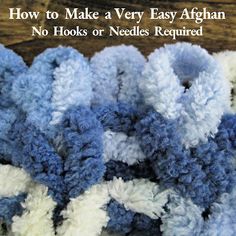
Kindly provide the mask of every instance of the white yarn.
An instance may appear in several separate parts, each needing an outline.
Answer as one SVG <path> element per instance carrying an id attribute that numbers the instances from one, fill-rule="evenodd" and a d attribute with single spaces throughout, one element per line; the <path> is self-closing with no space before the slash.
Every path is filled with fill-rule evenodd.
<path id="1" fill-rule="evenodd" d="M 232 107 L 235 113 L 236 111 L 236 51 L 225 51 L 221 52 L 213 54 L 214 57 L 222 67 L 223 69 L 224 75 L 227 80 L 230 81 L 233 94 L 232 95 Z"/>
<path id="2" fill-rule="evenodd" d="M 26 173 L 23 169 L 15 167 L 11 165 L 1 165 L 0 163 L 0 196 L 3 197 L 9 197 L 20 194 L 21 193 L 27 192 L 30 187 L 31 187 L 32 183 L 30 176 Z"/>
<path id="3" fill-rule="evenodd" d="M 168 195 L 173 191 L 169 190 L 161 191 L 157 184 L 145 179 L 134 179 L 130 181 L 125 182 L 120 178 L 114 178 L 113 181 L 108 182 L 108 190 L 111 197 L 121 204 L 123 204 L 126 209 L 139 213 L 143 213 L 153 219 L 157 219 L 164 211 L 163 207 L 168 202 Z"/>
<path id="4" fill-rule="evenodd" d="M 128 137 L 125 133 L 119 132 L 114 132 L 109 130 L 104 133 L 103 139 L 104 151 L 104 161 L 107 162 L 110 160 L 121 161 L 128 164 L 128 165 L 132 165 L 136 163 L 145 159 L 145 155 L 142 151 L 138 142 L 134 136 Z"/>
<path id="5" fill-rule="evenodd" d="M 22 203 L 23 208 L 25 209 L 22 216 L 13 216 L 12 231 L 15 236 L 55 236 L 53 225 L 52 218 L 54 207 L 57 205 L 47 193 L 47 188 L 41 185 L 37 185 L 30 190 L 26 199 L 24 203 Z"/>
<path id="6" fill-rule="evenodd" d="M 99 185 L 95 185 L 93 186 L 83 194 L 76 198 L 71 200 L 67 207 L 67 209 L 62 212 L 64 219 L 63 224 L 57 228 L 57 235 L 62 236 L 97 236 L 101 234 L 103 227 L 107 225 L 109 218 L 105 209 L 105 205 L 111 200 L 108 193 L 106 184 L 101 184 Z"/>

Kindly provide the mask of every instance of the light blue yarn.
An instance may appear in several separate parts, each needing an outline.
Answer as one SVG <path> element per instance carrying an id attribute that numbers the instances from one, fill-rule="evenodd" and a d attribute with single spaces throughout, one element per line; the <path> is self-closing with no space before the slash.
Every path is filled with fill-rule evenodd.
<path id="1" fill-rule="evenodd" d="M 2 45 L 0 43 L 0 91 L 1 95 L 0 104 L 1 109 L 3 107 L 8 108 L 13 105 L 13 102 L 9 93 L 10 93 L 11 88 L 12 84 L 16 78 L 18 76 L 22 73 L 26 71 L 27 67 L 22 58 L 11 50 L 6 48 Z"/>
<path id="2" fill-rule="evenodd" d="M 42 132 L 50 134 L 50 133 L 54 128 L 54 124 L 58 123 L 64 112 L 67 109 L 72 105 L 88 105 L 90 102 L 90 98 L 92 95 L 90 81 L 89 79 L 83 79 L 91 76 L 89 66 L 87 60 L 75 49 L 68 47 L 59 47 L 46 50 L 35 58 L 31 67 L 14 82 L 12 92 L 12 96 L 14 100 L 27 114 L 27 120 L 34 124 L 35 126 L 39 127 Z M 52 120 L 55 115 L 56 121 Z"/>
<path id="3" fill-rule="evenodd" d="M 227 194 L 228 193 L 222 194 L 222 195 L 219 200 L 212 205 L 210 209 L 211 214 L 205 224 L 203 232 L 202 231 L 201 236 L 235 236 L 236 234 L 236 200 L 235 202 L 236 196 L 236 189 L 234 188 L 232 192 Z"/>
<path id="4" fill-rule="evenodd" d="M 201 213 L 202 215 L 202 209 L 192 203 L 191 200 L 183 198 L 176 194 L 172 194 L 170 197 L 169 202 L 166 207 L 166 210 L 164 214 L 161 218 L 162 221 L 161 230 L 163 232 L 163 236 L 200 236 L 201 231 L 203 227 L 204 222 Z"/>
<path id="5" fill-rule="evenodd" d="M 93 78 L 93 89 L 94 95 L 92 103 L 101 105 L 105 103 L 118 102 L 124 102 L 129 103 L 132 105 L 138 105 L 141 101 L 141 95 L 138 88 L 138 81 L 140 80 L 142 71 L 144 66 L 145 60 L 144 56 L 133 46 L 119 45 L 121 46 L 116 46 L 108 47 L 97 53 L 91 58 L 91 67 L 94 75 Z"/>
<path id="6" fill-rule="evenodd" d="M 11 50 L 6 48 L 0 44 L 0 121 L 1 119 L 0 126 L 0 161 L 4 160 L 3 159 L 8 161 L 12 155 L 18 155 L 14 147 L 8 137 L 8 133 L 12 125 L 15 121 L 19 113 L 10 95 L 13 82 L 18 78 L 16 77 L 23 73 L 28 69 L 22 58 Z"/>
<path id="7" fill-rule="evenodd" d="M 168 45 L 156 50 L 151 54 L 143 72 L 143 75 L 140 81 L 139 86 L 143 94 L 146 104 L 153 106 L 154 109 L 168 119 L 178 119 L 178 124 L 177 131 L 181 136 L 182 143 L 187 147 L 195 146 L 202 141 L 207 143 L 207 138 L 213 135 L 217 132 L 217 128 L 220 123 L 222 115 L 230 110 L 230 85 L 224 78 L 221 68 L 214 59 L 207 51 L 199 46 L 186 43 L 176 43 L 178 44 Z"/>

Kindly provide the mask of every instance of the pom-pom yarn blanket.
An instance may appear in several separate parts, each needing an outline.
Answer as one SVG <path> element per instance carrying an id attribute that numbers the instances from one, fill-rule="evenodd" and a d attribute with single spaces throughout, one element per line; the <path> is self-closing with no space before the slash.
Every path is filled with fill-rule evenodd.
<path id="1" fill-rule="evenodd" d="M 33 236 L 122 236 L 150 236 L 154 235 L 175 236 L 236 236 L 236 158 L 236 131 L 235 92 L 236 77 L 235 52 L 226 51 L 211 55 L 204 49 L 199 46 L 186 43 L 177 43 L 157 49 L 146 58 L 135 47 L 124 45 L 109 47 L 97 53 L 91 58 L 86 58 L 74 48 L 61 46 L 46 50 L 36 57 L 31 65 L 27 66 L 19 55 L 1 45 L 0 50 L 0 201 L 0 235 Z"/>

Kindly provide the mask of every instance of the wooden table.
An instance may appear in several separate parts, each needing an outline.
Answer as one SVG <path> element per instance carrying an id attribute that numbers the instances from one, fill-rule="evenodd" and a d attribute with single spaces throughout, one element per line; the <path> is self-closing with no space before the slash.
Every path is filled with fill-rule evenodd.
<path id="1" fill-rule="evenodd" d="M 98 20 L 64 20 L 64 7 L 77 8 L 81 10 L 86 7 L 94 11 L 98 11 L 102 14 L 116 7 L 124 7 L 128 10 L 148 11 L 150 7 L 155 7 L 162 11 L 176 11 L 180 12 L 185 7 L 189 9 L 196 7 L 200 9 L 205 7 L 210 11 L 224 11 L 226 14 L 226 20 L 207 20 L 203 22 L 204 34 L 202 37 L 180 37 L 177 41 L 186 41 L 201 45 L 211 52 L 219 51 L 228 49 L 231 50 L 236 50 L 236 0 L 206 0 L 184 1 L 179 0 L 169 1 L 161 1 L 149 0 L 145 1 L 137 0 L 125 0 L 121 1 L 115 0 L 47 0 L 43 1 L 37 0 L 0 0 L 0 42 L 22 55 L 27 63 L 31 63 L 34 57 L 48 47 L 54 47 L 60 45 L 69 45 L 74 47 L 87 56 L 92 55 L 106 46 L 124 44 L 132 44 L 139 48 L 146 56 L 156 48 L 161 46 L 166 43 L 175 43 L 170 37 L 156 37 L 152 36 L 144 37 L 109 37 L 107 34 L 101 37 L 95 37 L 90 35 L 86 37 L 49 37 L 31 36 L 31 26 L 41 26 L 47 28 L 50 32 L 54 25 L 61 25 L 71 29 L 78 25 L 83 28 L 91 29 L 96 28 L 107 28 L 109 24 L 113 26 L 118 25 L 124 28 L 132 27 L 134 25 L 138 25 L 133 21 L 123 20 L 119 20 L 115 17 L 111 20 L 107 21 L 102 18 Z M 8 20 L 9 7 L 21 7 L 22 11 L 37 11 L 44 12 L 48 10 L 60 12 L 60 17 L 56 20 L 48 20 L 42 15 L 39 20 Z M 165 28 L 180 28 L 184 26 L 191 28 L 199 26 L 192 21 L 181 21 L 179 20 L 170 25 L 167 20 L 159 21 L 150 20 L 146 15 L 139 25 L 143 28 L 150 28 L 159 25 Z"/>

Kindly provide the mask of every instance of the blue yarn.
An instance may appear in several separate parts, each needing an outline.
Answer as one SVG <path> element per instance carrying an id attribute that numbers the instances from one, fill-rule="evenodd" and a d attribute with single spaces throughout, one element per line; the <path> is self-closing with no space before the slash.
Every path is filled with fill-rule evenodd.
<path id="1" fill-rule="evenodd" d="M 151 236 L 155 235 L 157 236 L 162 235 L 160 230 L 160 226 L 161 222 L 159 219 L 157 220 L 152 219 L 149 217 L 143 214 L 138 214 L 136 213 L 134 217 L 132 225 L 134 230 L 128 235 L 133 236 Z"/>
<path id="2" fill-rule="evenodd" d="M 108 204 L 107 209 L 108 215 L 110 219 L 107 226 L 108 230 L 112 231 L 113 232 L 117 232 L 123 234 L 125 234 L 131 231 L 132 230 L 132 226 L 131 226 L 135 213 L 129 210 L 127 210 L 115 200 L 110 200 L 112 201 Z"/>
<path id="3" fill-rule="evenodd" d="M 161 113 L 166 119 L 178 119 L 178 125 L 175 130 L 180 134 L 180 140 L 187 148 L 195 146 L 203 142 L 207 142 L 208 137 L 216 134 L 222 115 L 230 110 L 230 83 L 225 79 L 221 68 L 213 57 L 204 49 L 197 45 L 193 45 L 189 43 L 177 43 L 172 45 L 168 45 L 156 50 L 150 55 L 143 71 L 143 76 L 140 82 L 140 88 L 143 94 L 146 104 L 152 105 L 156 112 Z"/>
<path id="4" fill-rule="evenodd" d="M 102 178 L 105 172 L 105 168 L 102 157 L 103 148 L 102 147 L 102 133 L 103 131 L 101 125 L 94 114 L 89 108 L 83 107 L 75 107 L 68 110 L 62 120 L 64 147 L 66 155 L 64 166 L 65 178 L 65 183 L 67 191 L 69 197 L 76 197 L 82 192 L 87 189 L 91 186 L 99 182 Z"/>
<path id="5" fill-rule="evenodd" d="M 49 188 L 49 194 L 53 196 L 53 199 L 59 203 L 63 203 L 63 194 L 65 190 L 64 188 L 63 177 L 61 176 L 63 173 L 63 161 L 61 157 L 56 153 L 54 149 L 43 134 L 35 127 L 31 124 L 27 122 L 24 123 L 20 122 L 14 125 L 12 133 L 12 137 L 15 141 L 19 148 L 21 148 L 22 156 L 15 156 L 13 160 L 13 164 L 19 165 L 27 171 L 35 181 L 45 185 Z"/>
<path id="6" fill-rule="evenodd" d="M 107 180 L 111 180 L 115 177 L 119 178 L 120 177 L 124 180 L 126 181 L 139 178 L 146 178 L 151 180 L 155 179 L 155 175 L 148 160 L 144 161 L 145 162 L 140 162 L 137 164 L 130 166 L 127 164 L 120 161 L 116 161 L 110 160 L 110 161 L 106 163 L 106 170 L 105 179 Z"/>
<path id="7" fill-rule="evenodd" d="M 103 106 L 98 106 L 93 108 L 98 120 L 100 121 L 103 127 L 104 131 L 110 130 L 114 132 L 121 132 L 129 137 L 135 135 L 135 131 L 134 126 L 137 121 L 142 114 L 128 104 L 122 103 L 114 103 L 112 104 L 107 104 Z M 129 180 L 135 177 L 138 178 L 147 177 L 151 177 L 153 173 L 148 165 L 146 165 L 145 161 L 137 162 L 137 164 L 129 165 L 120 161 L 115 161 L 111 160 L 106 163 L 107 169 L 105 176 L 106 180 L 111 180 L 114 176 L 121 177 L 126 180 Z M 138 156 L 138 152 L 133 151 L 132 153 L 133 157 Z M 118 148 L 117 153 L 121 154 L 123 150 Z M 123 154 L 124 157 L 128 159 L 127 155 Z M 131 153 L 127 153 L 127 154 L 131 155 Z"/>
<path id="8" fill-rule="evenodd" d="M 139 105 L 142 101 L 142 97 L 139 91 L 138 86 L 138 82 L 141 78 L 143 68 L 146 60 L 142 54 L 133 46 L 120 45 L 118 46 L 107 47 L 101 51 L 95 54 L 91 59 L 91 68 L 94 74 L 92 83 L 94 96 L 92 102 L 94 104 L 102 105 L 107 102 L 126 102 L 134 106 Z"/>
<path id="9" fill-rule="evenodd" d="M 11 50 L 6 48 L 0 44 L 0 121 L 1 119 L 0 126 L 0 161 L 9 160 L 12 155 L 17 155 L 17 152 L 15 152 L 14 147 L 8 138 L 8 133 L 13 123 L 18 115 L 18 112 L 12 99 L 10 95 L 11 88 L 13 83 L 17 76 L 21 74 L 26 71 L 27 67 L 24 62 L 22 58 Z"/>
<path id="10" fill-rule="evenodd" d="M 210 210 L 211 214 L 207 220 L 206 219 L 205 224 L 201 234 L 201 236 L 224 235 L 230 236 L 234 236 L 236 233 L 236 222 L 235 218 L 236 214 L 236 207 L 235 200 L 236 194 L 236 190 L 234 187 L 233 191 L 228 194 L 227 193 L 223 194 L 222 195 L 211 207 Z"/>
<path id="11" fill-rule="evenodd" d="M 11 88 L 13 82 L 17 76 L 26 71 L 27 67 L 22 58 L 15 53 L 11 50 L 6 48 L 2 45 L 0 43 L 0 76 L 1 80 L 0 85 L 0 92 L 1 96 L 0 103 L 0 107 L 3 107 L 8 108 L 13 105 L 13 102 L 10 95 L 9 95 Z"/>
<path id="12" fill-rule="evenodd" d="M 114 104 L 107 104 L 103 106 L 98 106 L 93 109 L 96 115 L 98 120 L 100 121 L 103 126 L 104 130 L 108 130 L 109 129 L 115 132 L 123 132 L 127 134 L 134 132 L 134 125 L 139 117 L 139 113 L 129 105 L 124 103 L 116 103 Z"/>
<path id="13" fill-rule="evenodd" d="M 17 122 L 12 128 L 11 138 L 15 141 L 16 147 L 21 151 L 22 155 L 17 155 L 10 158 L 14 165 L 23 167 L 32 177 L 36 181 L 49 187 L 49 194 L 52 195 L 54 200 L 61 205 L 68 201 L 72 197 L 76 197 L 91 186 L 99 182 L 103 176 L 105 169 L 102 158 L 102 128 L 92 111 L 88 108 L 82 107 L 76 107 L 67 111 L 64 116 L 54 141 L 48 138 L 37 128 L 29 122 Z M 56 143 L 59 139 L 59 145 Z"/>
<path id="14" fill-rule="evenodd" d="M 126 210 L 123 205 L 119 204 L 116 200 L 111 200 L 107 207 L 107 209 L 108 215 L 110 219 L 106 228 L 112 232 L 120 233 L 121 234 L 125 234 L 129 233 L 129 235 L 144 235 L 142 236 L 160 235 L 160 221 L 158 220 L 154 220 L 147 216 L 143 214 L 136 213 L 130 210 Z"/>
<path id="15" fill-rule="evenodd" d="M 12 88 L 11 95 L 18 106 L 27 113 L 27 119 L 36 126 L 43 132 L 50 136 L 54 134 L 54 123 L 57 123 L 66 108 L 67 110 L 71 104 L 76 105 L 89 104 L 90 93 L 91 87 L 89 83 L 89 79 L 84 79 L 90 76 L 88 62 L 77 50 L 70 47 L 59 47 L 46 50 L 35 58 L 30 68 L 24 73 L 19 76 L 14 82 Z"/>
<path id="16" fill-rule="evenodd" d="M 11 197 L 6 197 L 0 198 L 0 220 L 9 225 L 12 223 L 12 217 L 16 215 L 21 215 L 23 211 L 23 207 L 21 206 L 21 202 L 23 202 L 25 200 L 26 196 L 26 194 L 19 194 L 19 195 Z"/>
<path id="17" fill-rule="evenodd" d="M 179 141 L 179 137 L 176 132 L 176 123 L 169 120 L 165 120 L 160 114 L 151 111 L 136 126 L 139 138 L 144 152 L 151 161 L 152 165 L 157 177 L 164 186 L 168 188 L 172 187 L 182 194 L 183 196 L 191 198 L 195 204 L 205 207 L 208 207 L 221 193 L 230 191 L 234 183 L 235 176 L 235 172 L 232 166 L 232 156 L 225 156 L 224 151 L 219 149 L 216 143 L 212 140 L 205 144 L 199 145 L 198 147 L 187 150 L 183 148 Z"/>
<path id="18" fill-rule="evenodd" d="M 17 122 L 22 118 L 22 114 L 15 108 L 13 106 L 9 108 L 0 109 L 0 121 L 1 119 L 0 126 L 0 154 L 1 156 L 0 161 L 6 161 L 11 162 L 13 157 L 14 158 L 16 157 L 19 158 L 20 154 L 14 144 L 14 143 L 15 142 L 10 139 L 9 134 L 15 122 Z"/>
<path id="19" fill-rule="evenodd" d="M 221 123 L 218 129 L 218 133 L 216 135 L 215 139 L 221 150 L 226 150 L 230 153 L 232 153 L 235 157 L 236 151 L 236 115 L 234 114 L 223 115 Z"/>

